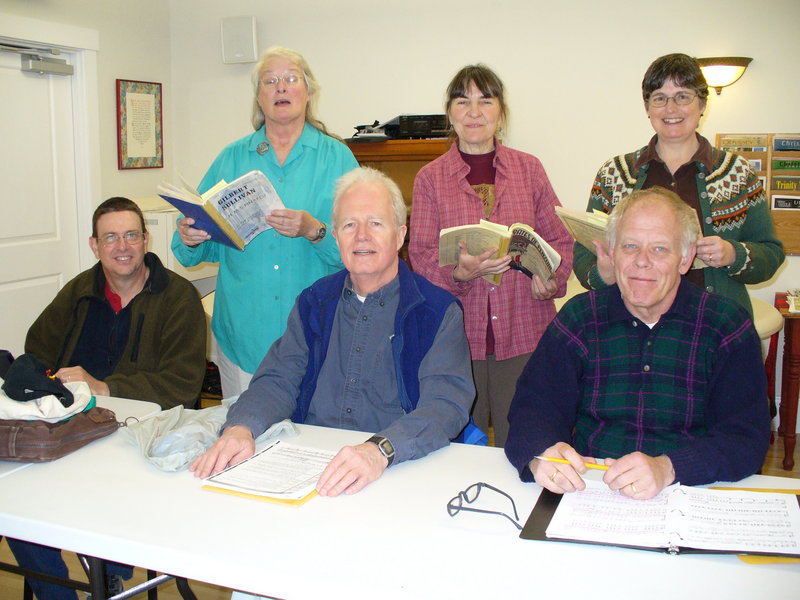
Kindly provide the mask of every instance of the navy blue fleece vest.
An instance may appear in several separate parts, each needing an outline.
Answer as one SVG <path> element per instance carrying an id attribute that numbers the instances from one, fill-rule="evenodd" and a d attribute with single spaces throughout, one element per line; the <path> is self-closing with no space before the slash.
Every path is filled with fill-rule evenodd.
<path id="1" fill-rule="evenodd" d="M 459 302 L 450 293 L 432 284 L 419 275 L 413 273 L 401 259 L 398 267 L 400 295 L 394 330 L 395 334 L 391 341 L 400 402 L 405 413 L 414 410 L 419 399 L 419 378 L 418 373 L 421 362 L 432 345 L 448 307 L 454 302 Z M 309 352 L 307 369 L 301 384 L 296 409 L 291 420 L 302 424 L 306 420 L 319 373 L 326 357 L 337 307 L 346 279 L 347 271 L 343 270 L 319 280 L 300 294 L 298 301 L 298 307 Z"/>

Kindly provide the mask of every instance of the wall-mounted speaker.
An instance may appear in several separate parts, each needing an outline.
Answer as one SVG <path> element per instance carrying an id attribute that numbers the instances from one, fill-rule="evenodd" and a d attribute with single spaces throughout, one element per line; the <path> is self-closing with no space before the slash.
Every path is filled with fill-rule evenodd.
<path id="1" fill-rule="evenodd" d="M 251 63 L 257 61 L 257 44 L 256 21 L 255 16 L 239 16 L 221 18 L 221 46 L 223 63 Z"/>

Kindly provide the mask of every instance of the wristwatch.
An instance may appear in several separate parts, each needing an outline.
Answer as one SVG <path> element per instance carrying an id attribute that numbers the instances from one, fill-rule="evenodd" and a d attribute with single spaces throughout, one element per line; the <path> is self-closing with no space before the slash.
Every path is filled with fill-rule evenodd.
<path id="1" fill-rule="evenodd" d="M 323 222 L 317 231 L 316 236 L 310 240 L 313 244 L 314 243 L 321 241 L 325 236 L 327 232 L 327 227 Z"/>
<path id="2" fill-rule="evenodd" d="M 378 435 L 374 435 L 366 441 L 376 444 L 382 455 L 387 458 L 388 462 L 387 468 L 393 463 L 395 456 L 395 450 L 388 438 Z"/>

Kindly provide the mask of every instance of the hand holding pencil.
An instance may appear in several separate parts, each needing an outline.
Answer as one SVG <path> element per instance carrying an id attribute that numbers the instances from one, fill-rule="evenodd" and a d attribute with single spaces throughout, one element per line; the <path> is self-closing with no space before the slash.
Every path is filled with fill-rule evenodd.
<path id="1" fill-rule="evenodd" d="M 545 450 L 542 454 L 537 456 L 530 462 L 529 467 L 537 483 L 549 490 L 559 494 L 584 489 L 585 484 L 581 475 L 589 469 L 608 470 L 607 466 L 598 464 L 582 456 L 568 444 L 560 442 Z"/>
<path id="2" fill-rule="evenodd" d="M 611 489 L 633 499 L 644 500 L 654 497 L 665 487 L 675 481 L 676 477 L 670 458 L 665 455 L 653 457 L 640 452 L 633 452 L 615 459 L 608 458 L 604 459 L 604 464 L 597 464 L 594 458 L 581 456 L 572 446 L 560 441 L 529 461 L 529 467 L 537 483 L 552 492 L 561 494 L 586 489 L 582 476 L 589 469 L 604 470 L 603 481 Z"/>

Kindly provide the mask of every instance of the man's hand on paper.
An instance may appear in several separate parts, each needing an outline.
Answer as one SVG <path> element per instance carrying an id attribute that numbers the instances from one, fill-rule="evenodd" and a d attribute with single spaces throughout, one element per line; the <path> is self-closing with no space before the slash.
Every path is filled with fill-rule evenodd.
<path id="1" fill-rule="evenodd" d="M 234 465 L 254 455 L 255 449 L 254 439 L 251 431 L 243 426 L 233 426 L 226 429 L 221 437 L 203 454 L 196 459 L 188 468 L 199 478 L 205 478 L 224 469 L 230 465 Z"/>
<path id="2" fill-rule="evenodd" d="M 615 460 L 608 458 L 603 462 L 610 467 L 602 479 L 612 490 L 617 490 L 622 494 L 638 500 L 646 500 L 654 497 L 666 487 L 674 482 L 675 473 L 670 459 L 664 455 L 652 457 L 640 452 L 634 452 Z"/>
<path id="3" fill-rule="evenodd" d="M 370 442 L 366 442 L 355 446 L 346 446 L 341 449 L 325 469 L 320 477 L 316 487 L 320 496 L 337 496 L 343 492 L 349 495 L 357 493 L 367 485 L 381 476 L 388 465 L 388 461 L 375 444 Z"/>
<path id="4" fill-rule="evenodd" d="M 597 462 L 592 458 L 587 458 L 582 456 L 572 447 L 568 443 L 559 442 L 543 452 L 543 456 L 568 460 L 571 464 L 564 464 L 535 459 L 530 462 L 529 467 L 537 483 L 552 492 L 561 494 L 585 489 L 585 483 L 581 475 L 587 471 L 586 462 Z"/>
<path id="5" fill-rule="evenodd" d="M 460 253 L 457 266 L 454 269 L 452 274 L 455 281 L 460 282 L 465 282 L 485 275 L 492 274 L 503 273 L 509 269 L 511 259 L 509 255 L 496 259 L 491 258 L 497 250 L 496 248 L 491 248 L 479 255 L 475 256 L 470 255 L 466 248 L 466 242 L 459 242 Z"/>

